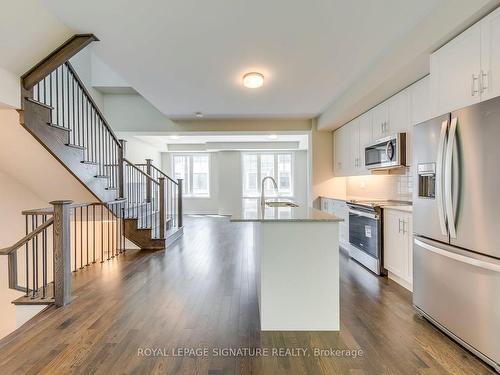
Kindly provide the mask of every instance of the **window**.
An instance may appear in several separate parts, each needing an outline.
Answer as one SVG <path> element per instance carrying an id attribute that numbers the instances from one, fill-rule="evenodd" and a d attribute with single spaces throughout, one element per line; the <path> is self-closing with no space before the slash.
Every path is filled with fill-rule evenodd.
<path id="1" fill-rule="evenodd" d="M 278 195 L 291 197 L 293 194 L 293 180 L 292 153 L 245 153 L 243 156 L 243 197 L 254 197 L 260 195 L 261 183 L 262 179 L 267 176 L 273 177 L 277 183 L 278 187 Z M 272 196 L 276 194 L 272 181 L 266 180 L 264 187 L 266 196 Z"/>
<path id="2" fill-rule="evenodd" d="M 208 154 L 174 154 L 172 162 L 174 178 L 183 179 L 183 194 L 188 197 L 210 197 L 210 191 L 209 187 L 210 183 L 210 162 Z"/>

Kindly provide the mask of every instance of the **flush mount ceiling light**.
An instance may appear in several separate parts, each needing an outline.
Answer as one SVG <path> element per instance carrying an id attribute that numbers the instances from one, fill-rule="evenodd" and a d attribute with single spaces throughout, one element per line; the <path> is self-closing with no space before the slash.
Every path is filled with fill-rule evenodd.
<path id="1" fill-rule="evenodd" d="M 270 134 L 268 137 L 269 139 L 274 140 L 278 138 L 279 137 L 275 134 Z"/>
<path id="2" fill-rule="evenodd" d="M 243 77 L 243 85 L 248 88 L 258 88 L 262 87 L 264 82 L 264 78 L 263 74 L 256 72 L 248 72 L 250 73 L 246 73 Z"/>
<path id="3" fill-rule="evenodd" d="M 181 138 L 179 135 L 172 135 L 168 137 L 173 140 L 177 140 Z"/>
<path id="4" fill-rule="evenodd" d="M 197 118 L 202 118 L 203 117 L 203 113 L 201 112 L 195 112 L 196 119 Z"/>

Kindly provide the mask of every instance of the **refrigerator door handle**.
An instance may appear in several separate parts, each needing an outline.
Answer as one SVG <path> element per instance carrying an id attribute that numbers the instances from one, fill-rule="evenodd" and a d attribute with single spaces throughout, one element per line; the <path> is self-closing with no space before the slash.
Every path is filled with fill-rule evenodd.
<path id="1" fill-rule="evenodd" d="M 478 267 L 484 269 L 500 273 L 500 265 L 469 257 L 459 254 L 444 250 L 440 248 L 431 245 L 427 243 L 415 238 L 414 243 L 418 246 L 427 250 L 435 253 L 455 260 L 464 263 Z"/>
<path id="2" fill-rule="evenodd" d="M 449 132 L 448 141 L 446 147 L 445 170 L 445 200 L 446 214 L 449 232 L 451 238 L 456 238 L 457 236 L 455 224 L 455 214 L 453 206 L 452 191 L 452 170 L 453 150 L 455 142 L 456 137 L 457 123 L 457 118 L 452 118 Z"/>
<path id="3" fill-rule="evenodd" d="M 444 201 L 443 188 L 443 165 L 446 142 L 446 138 L 448 127 L 448 119 L 442 122 L 438 148 L 436 171 L 436 190 L 435 194 L 437 202 L 438 210 L 438 216 L 442 235 L 448 236 L 448 233 L 445 217 Z"/>

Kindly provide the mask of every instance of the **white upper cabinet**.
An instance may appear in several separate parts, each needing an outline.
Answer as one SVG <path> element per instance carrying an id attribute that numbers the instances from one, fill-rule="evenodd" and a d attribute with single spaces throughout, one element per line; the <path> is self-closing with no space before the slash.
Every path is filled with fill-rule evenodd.
<path id="1" fill-rule="evenodd" d="M 350 140 L 349 123 L 334 131 L 333 137 L 334 156 L 334 176 L 345 176 L 349 175 L 351 166 L 350 159 Z"/>
<path id="2" fill-rule="evenodd" d="M 348 125 L 350 137 L 350 157 L 351 161 L 349 173 L 351 175 L 356 175 L 371 174 L 365 167 L 364 160 L 364 149 L 371 139 L 371 117 L 369 112 L 362 115 L 351 122 Z"/>
<path id="3" fill-rule="evenodd" d="M 372 115 L 372 139 L 375 140 L 386 137 L 389 134 L 387 130 L 389 114 L 388 111 L 388 105 L 387 100 L 375 107 L 370 111 Z"/>
<path id="4" fill-rule="evenodd" d="M 480 81 L 481 85 L 480 89 L 481 93 L 481 100 L 486 100 L 500 95 L 500 8 L 499 8 L 480 21 L 481 33 L 481 62 Z"/>
<path id="5" fill-rule="evenodd" d="M 365 113 L 358 117 L 359 137 L 359 163 L 358 174 L 370 174 L 370 172 L 365 166 L 365 147 L 371 142 L 373 138 L 372 133 L 372 114 L 370 111 Z"/>
<path id="6" fill-rule="evenodd" d="M 432 113 L 433 117 L 495 97 L 500 95 L 500 7 L 483 19 L 468 29 L 431 55 L 430 73 Z"/>
<path id="7" fill-rule="evenodd" d="M 480 25 L 476 24 L 471 27 L 437 51 L 431 55 L 430 68 L 431 90 L 431 98 L 433 106 L 433 117 L 476 103 L 480 101 L 480 61 L 481 39 Z"/>
<path id="8" fill-rule="evenodd" d="M 406 89 L 393 96 L 388 100 L 388 122 L 386 127 L 387 135 L 389 135 L 401 132 L 407 132 L 410 127 L 409 100 L 408 89 Z"/>
<path id="9" fill-rule="evenodd" d="M 360 164 L 360 135 L 359 122 L 357 118 L 348 124 L 349 135 L 350 151 L 350 174 L 356 174 Z"/>
<path id="10" fill-rule="evenodd" d="M 428 120 L 432 117 L 431 112 L 430 89 L 430 80 L 429 76 L 426 76 L 409 87 L 410 105 L 410 123 L 411 127 L 415 125 Z"/>

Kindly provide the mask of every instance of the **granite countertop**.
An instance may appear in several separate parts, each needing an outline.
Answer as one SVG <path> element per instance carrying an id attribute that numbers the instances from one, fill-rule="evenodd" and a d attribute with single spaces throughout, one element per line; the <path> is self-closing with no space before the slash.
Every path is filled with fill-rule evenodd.
<path id="1" fill-rule="evenodd" d="M 260 206 L 249 209 L 244 209 L 232 215 L 230 221 L 233 222 L 340 222 L 344 220 L 332 214 L 309 207 L 267 207 L 263 213 Z"/>

